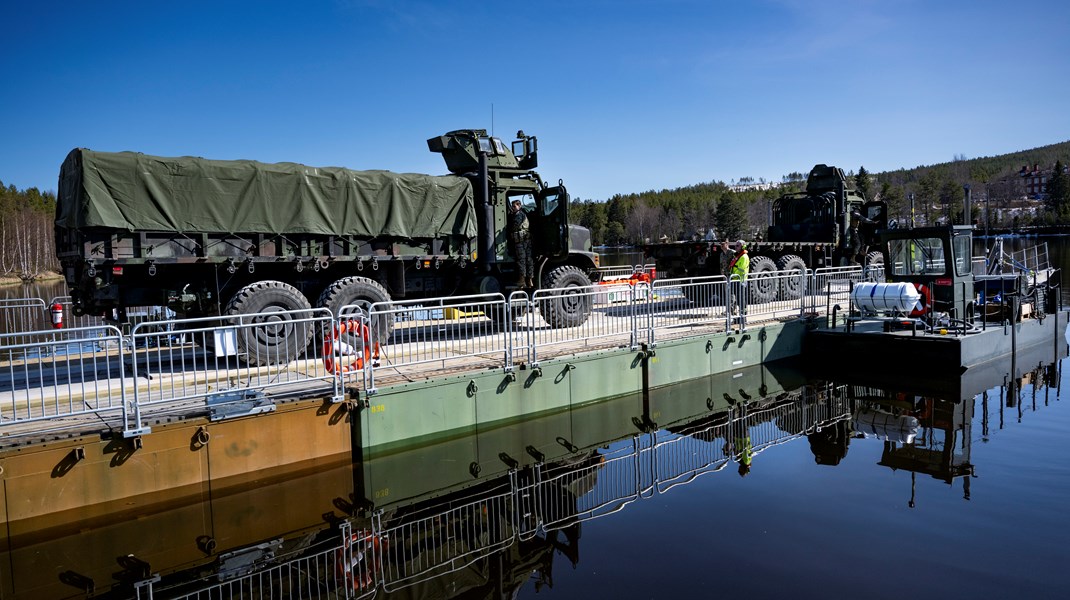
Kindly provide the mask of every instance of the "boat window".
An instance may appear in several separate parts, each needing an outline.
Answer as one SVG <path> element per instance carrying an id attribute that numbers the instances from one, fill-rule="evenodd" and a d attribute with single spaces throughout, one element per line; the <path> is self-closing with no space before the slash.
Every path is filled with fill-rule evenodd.
<path id="1" fill-rule="evenodd" d="M 892 265 L 892 275 L 940 275 L 945 273 L 945 261 L 944 248 L 941 238 L 909 238 L 890 240 L 888 243 L 889 259 Z"/>
<path id="2" fill-rule="evenodd" d="M 972 240 L 970 236 L 963 235 L 953 238 L 953 252 L 955 257 L 956 269 L 957 274 L 961 276 L 971 273 L 972 267 Z"/>

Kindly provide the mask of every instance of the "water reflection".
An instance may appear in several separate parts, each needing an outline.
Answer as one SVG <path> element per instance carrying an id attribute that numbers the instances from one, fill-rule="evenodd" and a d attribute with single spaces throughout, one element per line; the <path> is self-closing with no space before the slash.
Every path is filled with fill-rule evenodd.
<path id="1" fill-rule="evenodd" d="M 830 380 L 810 378 L 791 364 L 773 364 L 657 389 L 417 448 L 337 458 L 331 468 L 270 478 L 244 490 L 209 490 L 132 515 L 123 511 L 71 522 L 23 524 L 10 530 L 0 561 L 5 597 L 196 598 L 515 597 L 522 590 L 551 591 L 562 568 L 570 573 L 585 560 L 583 528 L 598 519 L 626 521 L 634 506 L 653 507 L 655 498 L 688 494 L 698 480 L 722 487 L 777 463 L 778 453 L 806 452 L 820 468 L 843 469 L 854 444 L 882 444 L 877 470 L 911 473 L 910 506 L 914 506 L 918 476 L 960 485 L 967 501 L 976 467 L 971 457 L 974 427 L 980 426 L 986 441 L 995 429 L 1022 417 L 1023 403 L 1035 409 L 1058 391 L 1058 362 L 1027 363 L 1020 369 L 1012 372 L 1010 363 L 992 366 L 983 378 L 929 383 L 882 381 L 879 373 Z"/>

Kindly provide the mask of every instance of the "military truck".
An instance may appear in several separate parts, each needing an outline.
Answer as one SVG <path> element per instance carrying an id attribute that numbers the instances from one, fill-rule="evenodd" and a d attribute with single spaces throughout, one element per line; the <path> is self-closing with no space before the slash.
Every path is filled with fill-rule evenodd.
<path id="1" fill-rule="evenodd" d="M 867 201 L 862 194 L 850 187 L 844 170 L 818 163 L 808 174 L 805 191 L 785 194 L 774 201 L 771 208 L 770 224 L 762 240 L 747 240 L 751 277 L 750 291 L 752 299 L 759 302 L 800 297 L 801 289 L 793 280 L 784 280 L 781 285 L 761 275 L 777 270 L 808 269 L 855 264 L 877 264 L 883 262 L 880 239 L 876 232 L 888 226 L 886 202 L 873 200 Z M 659 275 L 675 278 L 712 275 L 729 275 L 722 272 L 722 250 L 718 241 L 704 240 L 646 244 L 641 246 L 645 256 L 655 260 Z"/>
<path id="2" fill-rule="evenodd" d="M 537 138 L 520 133 L 511 148 L 482 129 L 455 130 L 427 141 L 430 151 L 442 154 L 450 174 L 441 176 L 312 167 L 298 164 L 155 157 L 133 152 L 109 153 L 75 148 L 61 165 L 55 226 L 57 249 L 76 315 L 104 315 L 124 322 L 129 306 L 166 306 L 180 316 L 246 315 L 321 307 L 337 312 L 344 305 L 515 290 L 518 279 L 517 262 L 508 242 L 509 202 L 519 198 L 529 218 L 537 286 L 562 290 L 586 286 L 599 263 L 588 229 L 568 225 L 569 197 L 564 184 L 548 185 L 537 174 Z M 553 327 L 575 326 L 587 320 L 590 302 L 551 298 L 539 304 L 542 316 Z M 310 328 L 298 328 L 297 338 L 284 341 L 302 348 L 311 336 Z M 388 336 L 392 322 L 378 325 L 380 337 Z"/>

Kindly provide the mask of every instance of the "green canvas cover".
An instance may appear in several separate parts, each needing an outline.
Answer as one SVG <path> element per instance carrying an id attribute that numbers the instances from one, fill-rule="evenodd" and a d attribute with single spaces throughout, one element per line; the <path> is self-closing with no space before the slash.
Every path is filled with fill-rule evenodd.
<path id="1" fill-rule="evenodd" d="M 293 163 L 263 163 L 245 160 L 225 161 L 192 157 L 164 158 L 131 152 L 109 153 L 76 148 L 67 157 L 60 170 L 56 226 L 70 228 L 109 228 L 130 231 L 345 235 L 367 237 L 386 236 L 409 239 L 451 236 L 476 237 L 477 228 L 471 184 L 462 177 L 394 173 L 386 171 L 356 171 L 343 168 L 316 168 Z"/>

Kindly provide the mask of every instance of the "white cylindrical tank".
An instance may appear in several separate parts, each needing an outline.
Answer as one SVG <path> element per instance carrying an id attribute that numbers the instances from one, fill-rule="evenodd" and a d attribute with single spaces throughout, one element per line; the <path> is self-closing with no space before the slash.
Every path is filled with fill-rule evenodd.
<path id="1" fill-rule="evenodd" d="M 921 308 L 920 303 L 921 294 L 912 284 L 903 282 L 897 283 L 879 283 L 863 282 L 855 285 L 851 293 L 851 300 L 854 306 L 864 311 L 879 312 L 897 311 L 903 313 L 907 313 L 917 308 Z"/>

